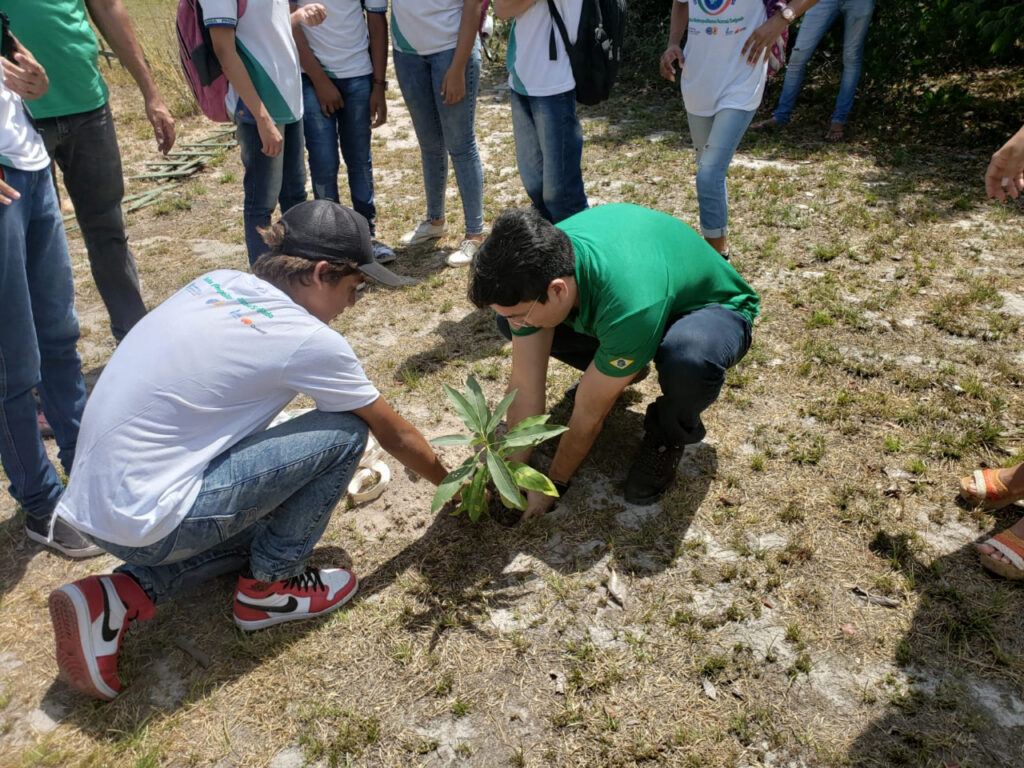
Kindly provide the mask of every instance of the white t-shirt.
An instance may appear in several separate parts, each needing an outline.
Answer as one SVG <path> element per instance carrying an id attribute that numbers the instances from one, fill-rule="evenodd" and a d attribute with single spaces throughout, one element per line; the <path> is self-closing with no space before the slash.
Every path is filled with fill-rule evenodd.
<path id="1" fill-rule="evenodd" d="M 575 82 L 562 38 L 551 16 L 546 0 L 539 0 L 514 19 L 510 33 L 506 56 L 510 87 L 521 95 L 534 96 L 549 96 L 565 93 L 575 89 Z M 581 12 L 583 0 L 555 0 L 555 5 L 562 18 L 571 43 L 575 43 Z M 557 58 L 553 62 L 550 57 L 550 42 L 553 31 Z"/>
<path id="2" fill-rule="evenodd" d="M 7 88 L 0 76 L 0 164 L 23 171 L 39 171 L 49 166 L 50 160 L 42 139 L 31 124 L 25 111 L 21 97 Z"/>
<path id="3" fill-rule="evenodd" d="M 337 79 L 365 76 L 373 71 L 369 48 L 368 31 L 360 0 L 298 0 L 299 7 L 313 3 L 321 3 L 327 8 L 327 16 L 324 22 L 314 27 L 303 26 L 302 30 L 315 56 L 328 76 Z M 373 13 L 387 13 L 387 0 L 366 0 L 365 11 Z"/>
<path id="4" fill-rule="evenodd" d="M 423 55 L 428 55 L 456 48 L 462 18 L 463 0 L 392 0 L 391 30 L 393 47 L 400 52 Z"/>
<path id="5" fill-rule="evenodd" d="M 248 0 L 246 11 L 239 20 L 237 0 L 202 0 L 205 27 L 230 26 L 235 28 L 236 48 L 260 98 L 274 122 L 278 124 L 287 124 L 297 122 L 303 114 L 301 81 L 297 50 L 292 35 L 288 0 Z M 239 96 L 232 85 L 226 97 L 226 109 L 231 116 L 235 114 Z"/>
<path id="6" fill-rule="evenodd" d="M 143 546 L 157 542 L 175 530 L 199 494 L 205 468 L 217 456 L 252 433 L 262 430 L 300 392 L 312 397 L 320 411 L 350 411 L 372 404 L 379 396 L 347 341 L 272 285 L 250 274 L 222 269 L 198 278 L 144 317 L 117 348 L 87 402 L 79 434 L 75 463 L 67 488 L 58 505 L 58 514 L 86 533 L 119 545 Z"/>
<path id="7" fill-rule="evenodd" d="M 700 116 L 710 116 L 724 109 L 755 110 L 761 102 L 767 75 L 767 61 L 751 67 L 741 53 L 743 46 L 755 29 L 767 20 L 763 0 L 677 0 L 689 4 L 688 38 L 684 51 L 685 60 L 680 79 L 681 90 L 687 112 Z"/>

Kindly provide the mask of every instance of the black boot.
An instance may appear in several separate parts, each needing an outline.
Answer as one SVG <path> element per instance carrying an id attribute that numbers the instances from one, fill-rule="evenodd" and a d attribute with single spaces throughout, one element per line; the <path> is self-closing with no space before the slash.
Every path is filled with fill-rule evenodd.
<path id="1" fill-rule="evenodd" d="M 677 467 L 683 453 L 684 445 L 672 445 L 661 430 L 656 427 L 647 429 L 641 445 L 628 474 L 624 490 L 624 498 L 629 503 L 643 505 L 650 504 L 658 500 L 675 477 Z"/>

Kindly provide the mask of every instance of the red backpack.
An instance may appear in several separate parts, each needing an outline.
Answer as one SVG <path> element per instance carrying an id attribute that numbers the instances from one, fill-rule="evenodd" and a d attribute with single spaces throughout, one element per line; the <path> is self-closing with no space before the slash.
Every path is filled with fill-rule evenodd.
<path id="1" fill-rule="evenodd" d="M 210 34 L 203 22 L 203 12 L 199 0 L 179 0 L 176 21 L 179 55 L 185 79 L 195 97 L 202 112 L 210 119 L 219 122 L 232 122 L 232 116 L 228 114 L 225 102 L 229 84 L 214 51 Z M 239 20 L 245 12 L 248 0 L 237 0 Z"/>

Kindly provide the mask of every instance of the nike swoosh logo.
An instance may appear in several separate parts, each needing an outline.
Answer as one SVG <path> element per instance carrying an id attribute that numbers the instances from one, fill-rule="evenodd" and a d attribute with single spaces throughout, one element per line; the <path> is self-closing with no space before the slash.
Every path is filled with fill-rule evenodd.
<path id="1" fill-rule="evenodd" d="M 118 635 L 118 629 L 111 626 L 110 622 L 111 614 L 110 602 L 109 602 L 107 581 L 105 579 L 102 583 L 103 605 L 103 620 L 101 628 L 101 633 L 103 641 L 108 643 L 114 641 Z"/>
<path id="2" fill-rule="evenodd" d="M 246 602 L 240 598 L 236 598 L 236 602 L 241 606 L 253 610 L 262 611 L 270 613 L 285 613 L 294 612 L 298 607 L 298 600 L 293 596 L 289 596 L 288 600 L 282 605 L 277 606 L 273 605 L 259 605 Z"/>

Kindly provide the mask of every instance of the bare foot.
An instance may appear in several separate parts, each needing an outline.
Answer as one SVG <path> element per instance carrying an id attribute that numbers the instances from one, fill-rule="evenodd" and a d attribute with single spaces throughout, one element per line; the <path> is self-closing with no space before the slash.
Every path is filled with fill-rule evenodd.
<path id="1" fill-rule="evenodd" d="M 980 554 L 988 556 L 995 560 L 1011 565 L 1010 561 L 1004 554 L 993 547 L 987 544 L 982 543 L 975 546 Z M 1020 538 L 1024 538 L 1024 517 L 1009 529 L 1014 534 Z"/>
<path id="2" fill-rule="evenodd" d="M 783 127 L 782 125 L 776 122 L 774 118 L 771 118 L 752 124 L 749 129 L 753 131 L 772 131 Z"/>
<path id="3" fill-rule="evenodd" d="M 828 132 L 826 134 L 825 139 L 830 142 L 837 143 L 843 141 L 845 134 L 845 127 L 843 123 L 831 122 Z"/>

